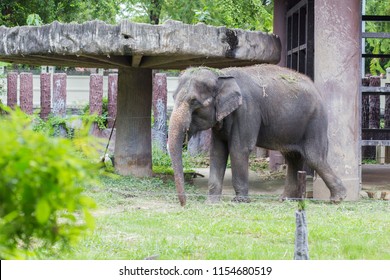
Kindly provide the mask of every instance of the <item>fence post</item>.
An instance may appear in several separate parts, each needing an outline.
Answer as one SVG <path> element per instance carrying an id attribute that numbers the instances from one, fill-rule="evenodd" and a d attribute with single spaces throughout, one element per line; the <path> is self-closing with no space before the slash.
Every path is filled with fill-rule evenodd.
<path id="1" fill-rule="evenodd" d="M 118 73 L 108 74 L 108 128 L 112 128 L 114 125 L 114 121 L 116 117 L 117 107 L 117 102 L 118 82 Z"/>
<path id="2" fill-rule="evenodd" d="M 11 108 L 15 108 L 16 105 L 17 107 L 17 87 L 18 73 L 16 72 L 11 72 L 7 74 L 7 106 L 9 106 Z"/>
<path id="3" fill-rule="evenodd" d="M 41 90 L 40 95 L 41 99 L 40 100 L 41 108 L 40 115 L 41 119 L 46 120 L 48 117 L 51 111 L 51 74 L 49 73 L 43 72 L 40 74 L 40 78 Z"/>
<path id="4" fill-rule="evenodd" d="M 20 106 L 21 110 L 27 114 L 32 114 L 33 112 L 33 77 L 32 73 L 25 73 L 25 72 L 20 74 Z"/>
<path id="5" fill-rule="evenodd" d="M 298 191 L 300 197 L 298 201 L 298 209 L 296 212 L 296 224 L 295 241 L 295 245 L 294 260 L 309 260 L 308 237 L 308 232 L 306 219 L 305 204 L 304 202 L 306 190 L 306 171 L 298 171 L 297 175 L 298 181 Z"/>
<path id="6" fill-rule="evenodd" d="M 166 74 L 162 73 L 155 73 L 153 81 L 153 101 L 152 99 L 153 109 L 154 123 L 152 131 L 153 133 L 153 139 L 156 144 L 162 151 L 166 152 L 167 148 L 166 143 L 167 145 L 167 81 Z"/>
<path id="7" fill-rule="evenodd" d="M 66 81 L 67 75 L 64 73 L 55 73 L 53 76 L 53 114 L 57 116 L 64 117 L 66 116 L 66 97 L 67 79 Z"/>

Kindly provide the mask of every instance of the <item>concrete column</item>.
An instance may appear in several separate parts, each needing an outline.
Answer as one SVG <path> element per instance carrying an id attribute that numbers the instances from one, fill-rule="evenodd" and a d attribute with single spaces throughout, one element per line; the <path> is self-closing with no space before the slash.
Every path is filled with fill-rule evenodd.
<path id="1" fill-rule="evenodd" d="M 14 72 L 11 72 L 7 74 L 7 106 L 13 108 L 16 106 L 17 106 L 17 89 L 18 73 Z"/>
<path id="2" fill-rule="evenodd" d="M 41 89 L 40 100 L 41 108 L 40 117 L 45 120 L 47 119 L 51 111 L 51 74 L 45 72 L 40 74 L 40 81 Z"/>
<path id="3" fill-rule="evenodd" d="M 66 115 L 66 95 L 67 79 L 66 81 L 67 75 L 64 73 L 57 73 L 53 75 L 53 114 L 57 116 L 65 117 Z"/>
<path id="4" fill-rule="evenodd" d="M 101 115 L 102 113 L 103 92 L 103 76 L 99 74 L 91 74 L 90 77 L 90 88 L 89 97 L 90 115 L 94 114 Z"/>
<path id="5" fill-rule="evenodd" d="M 273 33 L 279 36 L 281 43 L 281 58 L 278 64 L 283 67 L 287 67 L 286 60 L 287 40 L 286 19 L 287 7 L 288 1 L 284 0 L 274 0 L 274 14 L 273 29 Z M 270 168 L 273 172 L 279 170 L 280 166 L 285 163 L 283 155 L 278 151 L 270 150 L 269 152 L 270 164 Z"/>
<path id="6" fill-rule="evenodd" d="M 360 71 L 360 37 L 361 13 L 360 0 L 346 0 L 341 4 L 339 0 L 315 1 L 315 84 L 323 96 L 329 118 L 328 134 L 329 138 L 329 162 L 347 189 L 347 200 L 358 200 L 361 185 L 360 156 L 360 110 L 361 106 L 360 85 L 361 80 Z M 330 194 L 323 181 L 317 176 L 314 182 L 314 199 L 329 199 Z"/>
<path id="7" fill-rule="evenodd" d="M 117 102 L 118 82 L 118 74 L 114 73 L 116 74 L 109 74 L 108 77 L 108 128 L 112 128 L 117 114 Z"/>
<path id="8" fill-rule="evenodd" d="M 139 177 L 152 176 L 151 135 L 151 115 L 152 93 L 152 70 L 148 69 L 132 68 L 123 68 L 119 70 L 118 85 L 117 110 L 116 133 L 114 157 L 115 168 L 118 173 L 122 175 L 131 175 Z"/>
<path id="9" fill-rule="evenodd" d="M 99 74 L 91 74 L 90 77 L 90 82 L 89 87 L 90 85 L 89 96 L 89 111 L 90 115 L 96 115 L 100 116 L 102 114 L 103 96 L 103 75 Z M 92 125 L 90 133 L 93 135 L 98 136 L 100 132 L 97 121 L 96 123 L 95 121 Z"/>
<path id="10" fill-rule="evenodd" d="M 153 101 L 152 101 L 154 121 L 153 130 L 153 141 L 162 151 L 167 152 L 167 91 L 167 79 L 166 74 L 162 73 L 155 73 L 153 81 Z"/>
<path id="11" fill-rule="evenodd" d="M 33 77 L 32 73 L 21 73 L 20 76 L 20 106 L 21 110 L 27 114 L 33 114 Z"/>
<path id="12" fill-rule="evenodd" d="M 274 0 L 274 11 L 273 32 L 274 34 L 279 36 L 281 43 L 282 48 L 281 49 L 281 57 L 280 62 L 277 64 L 284 67 L 286 66 L 286 52 L 287 44 L 286 39 L 287 41 L 286 28 L 286 22 L 287 2 L 289 1 L 283 0 Z"/>

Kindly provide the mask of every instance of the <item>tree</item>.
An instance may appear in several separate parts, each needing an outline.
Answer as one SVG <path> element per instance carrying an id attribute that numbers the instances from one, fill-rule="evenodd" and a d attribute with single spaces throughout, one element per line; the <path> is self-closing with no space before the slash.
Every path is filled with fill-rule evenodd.
<path id="1" fill-rule="evenodd" d="M 119 12 L 121 0 L 88 0 L 84 1 L 72 0 L 49 0 L 45 1 L 39 0 L 1 0 L 0 5 L 0 25 L 11 26 L 25 25 L 29 15 L 36 14 L 40 17 L 43 23 L 49 23 L 55 20 L 62 22 L 81 22 L 89 20 L 98 19 L 111 23 L 116 22 L 116 16 Z"/>
<path id="2" fill-rule="evenodd" d="M 232 28 L 240 28 L 250 30 L 260 30 L 268 32 L 272 30 L 273 16 L 273 5 L 271 1 L 263 1 L 249 0 L 245 1 L 229 0 L 197 0 L 193 1 L 183 0 L 124 0 L 123 5 L 122 17 L 125 15 L 135 21 L 156 24 L 160 23 L 169 19 L 181 21 L 185 23 L 194 24 L 200 22 L 216 26 L 226 26 Z"/>

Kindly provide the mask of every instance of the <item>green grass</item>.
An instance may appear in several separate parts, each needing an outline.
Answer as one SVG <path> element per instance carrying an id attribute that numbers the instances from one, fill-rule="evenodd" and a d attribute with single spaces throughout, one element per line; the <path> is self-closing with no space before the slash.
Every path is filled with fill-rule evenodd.
<path id="1" fill-rule="evenodd" d="M 200 259 L 204 260 L 245 259 L 293 259 L 294 250 L 296 202 L 278 202 L 276 197 L 255 197 L 251 204 L 235 204 L 225 201 L 217 205 L 208 205 L 204 203 L 206 197 L 191 186 L 187 186 L 188 204 L 185 208 L 180 207 L 176 197 L 174 184 L 171 180 L 158 178 L 142 179 L 119 177 L 115 178 L 103 178 L 102 186 L 89 190 L 88 194 L 96 200 L 99 206 L 94 215 L 96 219 L 96 229 L 81 240 L 79 244 L 68 252 L 41 257 L 58 259 L 143 259 L 151 256 L 160 259 Z M 385 201 L 363 200 L 358 202 L 345 202 L 337 205 L 315 202 L 306 202 L 309 235 L 310 259 L 390 259 L 390 203 Z"/>

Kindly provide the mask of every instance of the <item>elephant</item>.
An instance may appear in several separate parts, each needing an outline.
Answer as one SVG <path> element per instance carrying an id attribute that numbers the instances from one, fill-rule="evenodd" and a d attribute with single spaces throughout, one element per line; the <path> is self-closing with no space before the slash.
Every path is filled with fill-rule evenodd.
<path id="1" fill-rule="evenodd" d="M 235 193 L 234 202 L 248 202 L 248 169 L 250 153 L 256 146 L 272 150 L 279 150 L 285 158 L 287 165 L 286 181 L 281 199 L 300 198 L 297 183 L 297 172 L 301 170 L 304 163 L 314 169 L 323 180 L 330 191 L 330 201 L 342 201 L 346 196 L 346 188 L 328 163 L 328 126 L 327 115 L 321 95 L 310 78 L 293 70 L 275 65 L 263 64 L 253 66 L 216 69 L 205 67 L 188 68 L 180 75 L 177 89 L 174 94 L 174 106 L 170 119 L 168 135 L 169 153 L 171 157 L 175 183 L 180 203 L 183 207 L 186 203 L 182 157 L 183 140 L 187 132 L 190 136 L 199 131 L 212 128 L 212 135 L 210 151 L 210 169 L 208 199 L 210 203 L 219 202 L 221 198 L 223 181 L 229 155 L 230 157 L 232 173 L 232 182 Z"/>

